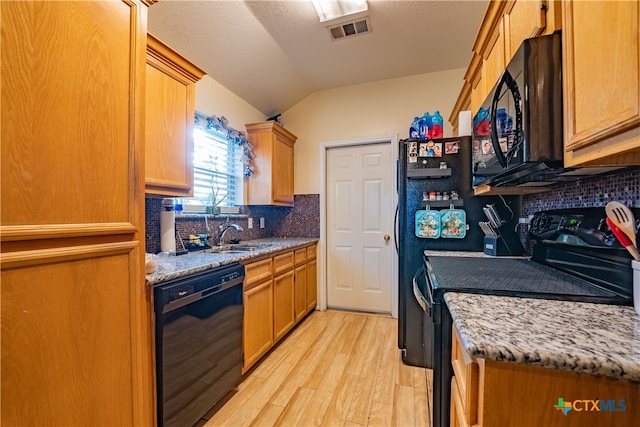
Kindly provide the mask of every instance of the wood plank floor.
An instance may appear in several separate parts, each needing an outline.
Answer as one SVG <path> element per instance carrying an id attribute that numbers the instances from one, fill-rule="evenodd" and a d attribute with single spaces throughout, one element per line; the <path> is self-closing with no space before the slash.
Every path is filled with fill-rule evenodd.
<path id="1" fill-rule="evenodd" d="M 248 374 L 236 393 L 216 412 L 200 424 L 208 427 L 221 426 L 429 426 L 431 418 L 432 384 L 431 370 L 403 365 L 397 345 L 397 320 L 390 317 L 329 310 L 313 312 L 253 370 Z"/>

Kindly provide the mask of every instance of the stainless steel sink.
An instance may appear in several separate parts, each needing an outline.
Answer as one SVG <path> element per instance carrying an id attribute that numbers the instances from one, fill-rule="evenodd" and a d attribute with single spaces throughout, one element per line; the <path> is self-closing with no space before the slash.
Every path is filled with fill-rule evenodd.
<path id="1" fill-rule="evenodd" d="M 268 243 L 260 243 L 252 244 L 246 243 L 248 244 L 233 244 L 215 247 L 212 248 L 206 251 L 211 253 L 228 254 L 241 254 L 250 252 L 258 250 L 272 245 Z"/>

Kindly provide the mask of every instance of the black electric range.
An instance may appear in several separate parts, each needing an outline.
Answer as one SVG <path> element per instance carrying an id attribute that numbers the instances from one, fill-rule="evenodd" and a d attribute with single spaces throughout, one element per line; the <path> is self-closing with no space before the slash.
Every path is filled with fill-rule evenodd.
<path id="1" fill-rule="evenodd" d="M 442 255 L 427 251 L 424 256 L 425 276 L 423 291 L 429 309 L 425 311 L 424 329 L 425 351 L 432 351 L 434 400 L 433 405 L 433 426 L 449 426 L 451 378 L 453 374 L 451 363 L 451 342 L 452 320 L 443 298 L 445 292 L 459 292 L 565 300 L 606 304 L 633 305 L 631 257 L 614 237 L 605 222 L 606 214 L 604 208 L 584 208 L 546 211 L 536 213 L 530 224 L 529 234 L 533 247 L 531 259 L 475 256 L 463 253 L 453 256 L 449 253 Z M 640 219 L 640 209 L 633 209 L 635 217 Z"/>

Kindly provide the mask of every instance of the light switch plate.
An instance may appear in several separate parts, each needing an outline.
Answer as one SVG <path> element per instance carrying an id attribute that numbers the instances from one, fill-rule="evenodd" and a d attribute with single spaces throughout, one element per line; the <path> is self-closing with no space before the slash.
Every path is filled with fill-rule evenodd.
<path id="1" fill-rule="evenodd" d="M 265 221 L 264 217 L 260 217 L 260 228 L 263 229 L 265 228 Z"/>
<path id="2" fill-rule="evenodd" d="M 248 220 L 248 229 L 253 229 L 253 218 L 249 217 Z"/>

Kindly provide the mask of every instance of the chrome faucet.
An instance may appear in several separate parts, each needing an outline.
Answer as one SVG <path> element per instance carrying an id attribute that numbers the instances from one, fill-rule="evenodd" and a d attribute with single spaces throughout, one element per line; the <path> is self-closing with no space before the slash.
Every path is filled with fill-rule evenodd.
<path id="1" fill-rule="evenodd" d="M 243 231 L 242 227 L 229 221 L 229 217 L 227 217 L 227 219 L 226 223 L 219 225 L 218 229 L 219 231 L 218 239 L 219 243 L 219 246 L 224 246 L 224 237 L 227 231 L 231 228 L 232 228 L 237 231 Z"/>

